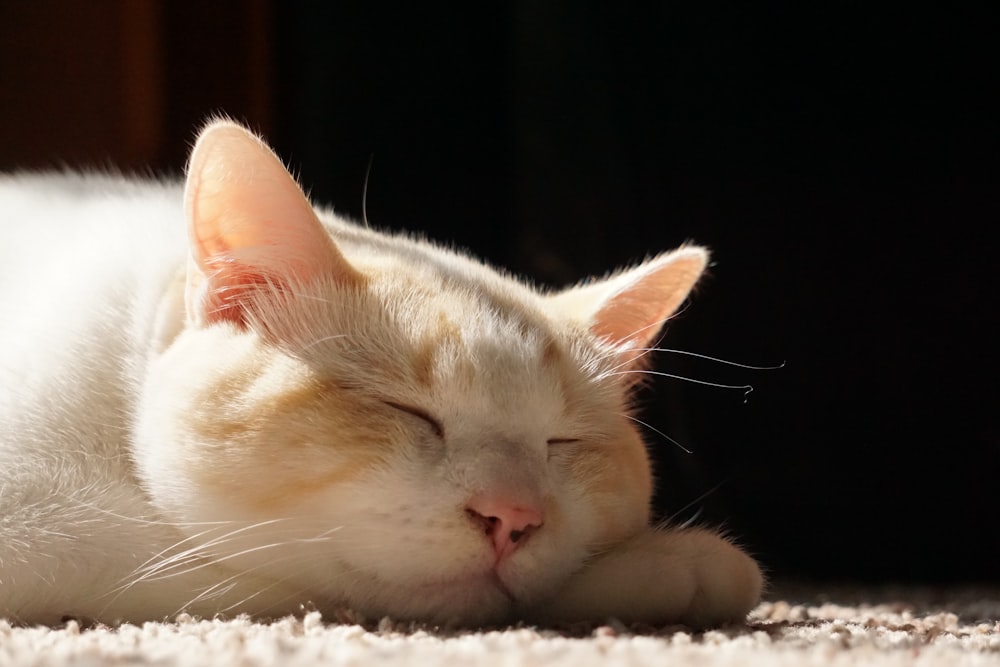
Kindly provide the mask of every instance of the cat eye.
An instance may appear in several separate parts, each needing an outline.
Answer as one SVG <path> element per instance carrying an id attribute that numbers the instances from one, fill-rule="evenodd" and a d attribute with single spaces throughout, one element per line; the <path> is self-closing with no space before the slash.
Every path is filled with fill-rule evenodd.
<path id="1" fill-rule="evenodd" d="M 419 408 L 390 401 L 383 401 L 384 404 L 394 409 L 411 415 L 420 419 L 430 426 L 435 435 L 440 439 L 444 439 L 444 430 L 442 424 L 435 418 L 427 412 Z"/>
<path id="2" fill-rule="evenodd" d="M 556 445 L 567 444 L 571 444 L 580 442 L 580 439 L 576 438 L 552 438 L 547 441 L 547 445 L 551 446 Z"/>

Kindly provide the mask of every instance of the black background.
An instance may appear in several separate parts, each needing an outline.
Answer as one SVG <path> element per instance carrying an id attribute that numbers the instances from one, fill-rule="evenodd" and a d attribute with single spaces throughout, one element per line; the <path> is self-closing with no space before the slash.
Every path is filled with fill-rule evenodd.
<path id="1" fill-rule="evenodd" d="M 752 395 L 660 380 L 646 397 L 645 420 L 694 451 L 689 455 L 650 432 L 663 488 L 657 500 L 663 515 L 727 525 L 777 575 L 888 580 L 996 579 L 1000 540 L 1000 431 L 993 416 L 999 398 L 995 373 L 998 197 L 997 108 L 986 103 L 998 83 L 992 29 L 985 17 L 955 9 L 812 3 L 658 3 L 624 6 L 568 3 L 520 3 L 508 9 L 449 11 L 292 8 L 281 17 L 279 146 L 319 197 L 359 216 L 366 164 L 374 153 L 366 210 L 373 224 L 423 230 L 548 284 L 578 279 L 692 239 L 712 247 L 716 266 L 684 315 L 667 331 L 667 345 L 749 364 L 787 363 L 780 371 L 745 371 L 663 353 L 656 369 L 700 379 L 755 386 Z"/>
<path id="2" fill-rule="evenodd" d="M 969 5 L 892 7 L 876 3 L 474 3 L 443 9 L 427 3 L 275 2 L 266 26 L 272 57 L 259 76 L 270 81 L 269 138 L 316 198 L 360 218 L 366 170 L 374 155 L 367 192 L 367 217 L 376 226 L 411 229 L 455 244 L 544 284 L 560 284 L 603 272 L 691 239 L 711 247 L 715 264 L 685 313 L 669 325 L 665 345 L 747 364 L 786 366 L 758 372 L 661 353 L 656 369 L 702 380 L 754 386 L 751 395 L 661 378 L 643 396 L 643 419 L 693 451 L 690 455 L 650 430 L 661 486 L 656 502 L 662 516 L 726 526 L 777 576 L 884 581 L 997 581 L 1000 467 L 996 346 L 998 184 L 997 23 Z M 213 110 L 256 121 L 229 106 L 226 66 L 198 67 L 200 54 L 178 37 L 167 70 L 174 93 L 166 102 L 169 123 L 191 129 Z M 174 36 L 204 23 L 194 5 L 173 4 Z M 207 47 L 224 54 L 234 36 L 219 28 Z M 187 146 L 178 141 L 169 163 L 178 170 Z"/>

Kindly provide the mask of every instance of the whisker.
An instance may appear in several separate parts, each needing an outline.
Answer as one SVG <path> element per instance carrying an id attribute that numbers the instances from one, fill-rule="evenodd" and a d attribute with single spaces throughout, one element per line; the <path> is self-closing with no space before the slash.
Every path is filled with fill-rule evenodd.
<path id="1" fill-rule="evenodd" d="M 200 601 L 212 598 L 221 598 L 238 586 L 238 574 L 226 580 L 229 584 L 225 585 L 221 582 L 203 591 L 188 601 L 174 612 L 175 616 L 180 613 L 186 608 L 190 608 Z M 231 606 L 221 611 L 227 611 L 233 607 Z"/>
<path id="2" fill-rule="evenodd" d="M 186 543 L 194 541 L 211 532 L 211 530 L 206 530 L 190 536 L 162 550 L 135 568 L 126 578 L 132 582 L 121 588 L 122 592 L 138 580 L 132 579 L 145 571 L 148 572 L 154 571 L 157 567 L 165 563 L 169 563 L 182 558 L 194 550 L 188 549 L 178 554 L 174 554 L 166 557 L 169 552 L 176 549 Z"/>
<path id="3" fill-rule="evenodd" d="M 298 538 L 293 542 L 308 544 L 329 541 L 331 535 L 336 532 L 342 530 L 343 526 L 338 526 L 328 530 L 314 537 L 308 538 Z"/>
<path id="4" fill-rule="evenodd" d="M 62 496 L 75 503 L 78 507 L 89 509 L 125 522 L 137 523 L 150 526 L 190 527 L 201 526 L 220 526 L 233 522 L 227 521 L 178 522 L 159 519 L 148 519 L 141 517 L 130 516 L 112 511 L 88 501 L 78 499 L 70 495 Z"/>
<path id="5" fill-rule="evenodd" d="M 639 353 L 611 367 L 608 371 L 616 371 L 624 367 L 634 366 L 639 360 L 646 356 L 656 348 L 631 348 L 626 351 Z M 598 360 L 601 361 L 610 357 L 620 354 L 619 352 L 614 352 L 616 353 L 601 356 Z"/>
<path id="6" fill-rule="evenodd" d="M 371 153 L 369 159 L 365 174 L 362 197 L 362 219 L 364 227 L 370 227 L 370 225 L 367 214 L 367 203 L 369 184 L 374 158 L 374 153 Z"/>
<path id="7" fill-rule="evenodd" d="M 616 371 L 609 374 L 612 375 L 646 374 L 674 379 L 696 384 L 718 388 L 725 389 L 744 390 L 744 403 L 746 403 L 750 394 L 754 391 L 753 386 L 748 384 L 742 385 L 736 385 L 707 381 L 659 371 L 645 370 L 627 370 L 625 371 Z"/>
<path id="8" fill-rule="evenodd" d="M 626 351 L 639 353 L 615 366 L 610 370 L 616 370 L 623 367 L 631 365 L 648 354 L 654 352 L 660 352 L 691 357 L 739 368 L 750 370 L 778 370 L 785 367 L 786 361 L 773 365 L 760 365 L 746 364 L 704 354 L 675 348 L 654 347 L 630 348 Z M 616 351 L 598 357 L 598 361 L 623 353 Z"/>
<path id="9" fill-rule="evenodd" d="M 237 587 L 241 578 L 250 576 L 252 572 L 263 566 L 259 566 L 255 569 L 237 572 L 222 580 L 217 582 L 202 590 L 194 597 L 188 600 L 179 608 L 174 612 L 174 616 L 184 610 L 193 606 L 200 601 L 207 600 L 213 598 L 221 598 Z M 242 601 L 229 606 L 223 611 L 227 611 L 237 605 L 261 593 L 266 589 L 261 589 L 247 597 Z"/>
<path id="10" fill-rule="evenodd" d="M 241 577 L 250 576 L 257 571 L 281 563 L 296 559 L 297 555 L 291 554 L 282 558 L 270 561 L 253 568 L 236 573 L 224 580 L 215 584 L 202 592 L 194 598 L 188 601 L 177 613 L 199 601 L 213 597 L 219 598 L 224 596 L 236 587 Z M 231 611 L 236 608 L 276 587 L 286 583 L 290 580 L 292 576 L 287 576 L 280 579 L 274 580 L 267 585 L 259 588 L 242 598 L 219 610 L 223 613 Z M 274 602 L 275 605 L 297 596 L 303 595 L 308 589 L 300 586 L 296 591 Z"/>
<path id="11" fill-rule="evenodd" d="M 652 347 L 636 349 L 636 351 L 651 352 L 661 352 L 686 356 L 693 357 L 726 365 L 751 370 L 778 370 L 785 367 L 786 363 L 785 360 L 776 365 L 754 365 L 741 363 L 707 355 L 679 349 L 671 348 Z"/>
<path id="12" fill-rule="evenodd" d="M 677 516 L 689 509 L 717 491 L 729 481 L 723 480 L 688 503 L 663 520 L 657 523 L 663 528 L 671 524 Z M 690 527 L 703 511 L 700 507 L 697 512 L 680 526 L 683 528 Z"/>
<path id="13" fill-rule="evenodd" d="M 648 329 L 661 328 L 665 326 L 666 322 L 670 320 L 675 315 L 672 315 L 665 318 L 649 324 L 638 329 L 632 332 L 626 339 L 632 339 Z M 615 348 L 597 358 L 597 361 L 602 361 L 605 359 L 617 356 L 624 351 L 619 347 Z M 629 348 L 628 351 L 637 351 L 643 353 L 629 361 L 631 363 L 637 360 L 652 350 L 651 348 Z M 680 314 L 680 310 L 675 314 Z M 663 334 L 660 338 L 662 341 Z"/>
<path id="14" fill-rule="evenodd" d="M 260 569 L 273 568 L 276 564 L 301 559 L 301 554 L 289 553 L 281 557 L 235 573 L 205 589 L 178 609 L 175 613 L 179 613 L 200 601 L 225 596 L 237 586 L 240 578 L 251 576 Z M 260 546 L 229 555 L 213 562 L 221 562 L 229 558 L 264 549 L 284 546 L 300 543 L 312 543 L 331 540 L 330 535 L 341 530 L 340 526 L 327 530 L 313 537 L 294 539 Z M 274 588 L 292 580 L 291 575 L 271 581 L 266 586 L 257 588 L 255 591 L 219 610 L 223 613 L 231 611 Z M 307 594 L 308 588 L 301 586 L 279 600 L 271 601 L 274 606 L 293 598 Z"/>
<path id="15" fill-rule="evenodd" d="M 692 450 L 685 447 L 680 443 L 660 430 L 645 422 L 629 414 L 623 414 L 623 416 L 653 431 L 678 447 L 687 454 L 693 454 Z"/>
<path id="16" fill-rule="evenodd" d="M 699 508 L 688 520 L 681 524 L 680 523 L 680 528 L 688 528 L 694 525 L 694 524 L 703 512 L 703 508 Z"/>
<path id="17" fill-rule="evenodd" d="M 225 543 L 241 533 L 280 522 L 287 519 L 275 519 L 241 527 L 173 555 L 161 561 L 150 563 L 155 557 L 133 571 L 133 575 L 139 575 L 137 579 L 125 585 L 125 589 L 139 582 L 160 580 L 196 571 L 212 564 L 214 560 L 203 562 L 195 567 L 177 570 L 187 564 L 209 558 L 211 554 L 208 550 Z M 169 549 L 174 549 L 204 535 L 211 531 L 204 531 L 196 535 L 186 538 L 172 545 Z"/>
<path id="18" fill-rule="evenodd" d="M 219 563 L 254 552 L 288 545 L 318 543 L 332 540 L 331 535 L 340 530 L 339 526 L 325 531 L 313 537 L 298 537 L 268 544 L 260 545 L 220 556 L 214 550 L 232 540 L 239 534 L 250 529 L 257 529 L 287 519 L 275 519 L 234 530 L 171 556 L 162 561 L 146 567 L 141 566 L 134 571 L 134 575 L 142 575 L 130 585 L 143 581 L 154 581 L 182 575 Z M 173 548 L 206 534 L 201 533 L 176 543 Z M 196 567 L 185 568 L 185 566 L 194 562 L 201 562 Z"/>

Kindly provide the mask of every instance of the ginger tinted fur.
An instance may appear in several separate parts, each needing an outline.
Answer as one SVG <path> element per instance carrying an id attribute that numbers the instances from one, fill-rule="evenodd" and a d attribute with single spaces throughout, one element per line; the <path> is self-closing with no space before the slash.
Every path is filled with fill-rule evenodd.
<path id="1" fill-rule="evenodd" d="M 4 315 L 0 343 L 0 616 L 27 623 L 53 623 L 68 615 L 109 622 L 160 619 L 178 613 L 277 616 L 311 605 L 323 611 L 347 607 L 366 615 L 466 625 L 604 619 L 711 624 L 742 619 L 759 598 L 762 580 L 756 563 L 728 540 L 706 530 L 650 527 L 651 472 L 644 444 L 631 414 L 630 389 L 664 323 L 686 298 L 707 264 L 706 250 L 692 245 L 661 254 L 637 266 L 560 291 L 543 292 L 457 252 L 412 237 L 375 231 L 312 205 L 275 155 L 252 132 L 225 120 L 212 122 L 198 136 L 183 184 L 93 175 L 13 175 L 0 178 L 0 294 Z"/>

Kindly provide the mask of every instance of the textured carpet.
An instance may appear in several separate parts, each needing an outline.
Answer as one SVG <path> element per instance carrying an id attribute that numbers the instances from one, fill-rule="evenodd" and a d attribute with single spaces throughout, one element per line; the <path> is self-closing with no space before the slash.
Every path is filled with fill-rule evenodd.
<path id="1" fill-rule="evenodd" d="M 440 631 L 384 620 L 370 624 L 345 614 L 338 619 L 325 619 L 315 612 L 270 623 L 257 623 L 244 619 L 203 621 L 180 616 L 175 622 L 82 629 L 73 621 L 60 628 L 14 628 L 0 620 L 0 665 L 174 665 L 295 666 L 323 664 L 344 665 L 536 665 L 568 667 L 644 665 L 867 665 L 983 665 L 1000 666 L 1000 589 L 992 587 L 953 589 L 879 589 L 788 586 L 778 589 L 752 613 L 746 625 L 699 632 L 683 627 L 625 627 L 610 620 L 607 624 L 546 629 L 518 628 L 473 632 Z"/>

